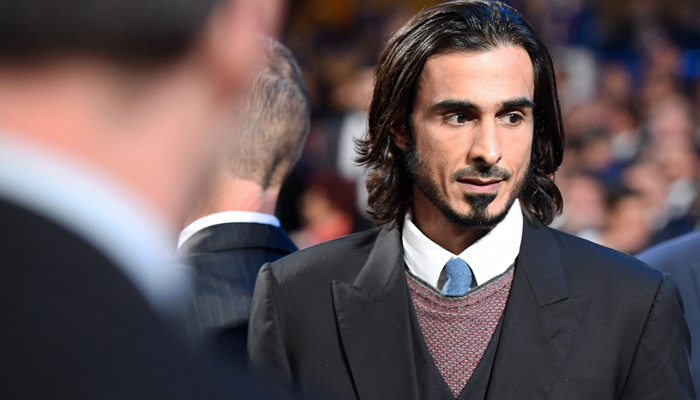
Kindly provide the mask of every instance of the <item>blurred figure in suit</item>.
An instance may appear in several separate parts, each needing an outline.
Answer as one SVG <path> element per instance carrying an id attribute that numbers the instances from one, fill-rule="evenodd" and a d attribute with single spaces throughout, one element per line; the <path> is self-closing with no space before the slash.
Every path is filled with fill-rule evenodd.
<path id="1" fill-rule="evenodd" d="M 177 223 L 183 219 L 206 184 L 220 149 L 228 147 L 222 126 L 230 126 L 230 111 L 243 92 L 245 81 L 261 53 L 254 43 L 258 32 L 274 34 L 280 5 L 278 0 L 101 1 L 1 0 L 0 5 L 0 279 L 0 313 L 4 322 L 0 330 L 3 371 L 0 381 L 0 398 L 176 399 L 181 398 L 271 398 L 241 378 L 219 375 L 214 369 L 181 349 L 168 325 L 187 296 L 190 282 L 187 270 L 170 264 Z"/>
<path id="2" fill-rule="evenodd" d="M 677 282 L 683 303 L 685 317 L 690 331 L 692 354 L 691 353 L 690 366 L 694 384 L 696 388 L 700 388 L 700 358 L 697 353 L 700 348 L 700 232 L 696 231 L 656 245 L 638 254 L 637 258 L 658 269 L 673 276 Z"/>
<path id="3" fill-rule="evenodd" d="M 263 39 L 266 51 L 264 62 L 256 72 L 246 100 L 238 111 L 240 117 L 230 132 L 233 142 L 218 167 L 216 180 L 204 200 L 190 217 L 191 223 L 180 233 L 179 252 L 196 270 L 195 312 L 190 321 L 196 341 L 203 340 L 205 349 L 213 348 L 216 357 L 244 359 L 251 302 L 256 276 L 261 266 L 296 251 L 296 247 L 280 226 L 279 220 L 273 215 L 282 181 L 298 160 L 309 128 L 310 110 L 309 96 L 300 70 L 290 51 L 280 43 L 272 39 Z"/>

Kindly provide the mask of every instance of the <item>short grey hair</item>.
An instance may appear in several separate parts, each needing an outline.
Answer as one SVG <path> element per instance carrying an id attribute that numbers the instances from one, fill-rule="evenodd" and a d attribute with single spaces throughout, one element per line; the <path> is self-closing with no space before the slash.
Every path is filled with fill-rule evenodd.
<path id="1" fill-rule="evenodd" d="M 229 167 L 233 177 L 254 181 L 264 188 L 280 184 L 299 159 L 310 124 L 310 104 L 309 95 L 300 69 L 289 49 L 274 39 L 262 38 L 265 43 L 265 56 L 263 62 L 254 74 L 248 95 L 240 108 L 240 114 L 234 132 L 234 143 L 230 153 Z"/>

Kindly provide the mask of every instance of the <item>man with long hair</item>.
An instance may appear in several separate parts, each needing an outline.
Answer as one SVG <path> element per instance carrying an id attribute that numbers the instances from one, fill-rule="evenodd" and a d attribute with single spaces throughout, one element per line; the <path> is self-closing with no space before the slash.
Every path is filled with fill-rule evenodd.
<path id="1" fill-rule="evenodd" d="M 341 398 L 380 399 L 428 399 L 455 398 L 524 399 L 547 398 L 585 399 L 694 398 L 688 367 L 688 334 L 676 286 L 668 278 L 628 256 L 546 227 L 562 209 L 562 198 L 552 178 L 563 157 L 564 139 L 553 66 L 548 52 L 516 10 L 500 2 L 450 1 L 419 13 L 392 37 L 376 69 L 368 137 L 359 144 L 359 161 L 369 169 L 367 184 L 370 213 L 379 228 L 307 249 L 263 268 L 258 278 L 252 316 L 249 347 L 254 365 L 273 371 L 307 391 L 320 390 Z"/>

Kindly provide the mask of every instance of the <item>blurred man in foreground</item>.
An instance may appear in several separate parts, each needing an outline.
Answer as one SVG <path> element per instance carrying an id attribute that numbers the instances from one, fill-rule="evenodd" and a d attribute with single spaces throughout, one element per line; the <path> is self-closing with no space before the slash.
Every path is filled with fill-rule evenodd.
<path id="1" fill-rule="evenodd" d="M 122 399 L 255 397 L 257 392 L 234 376 L 222 377 L 182 352 L 165 327 L 188 292 L 189 275 L 169 264 L 176 227 L 204 187 L 220 149 L 227 147 L 223 126 L 229 126 L 229 115 L 259 54 L 253 38 L 260 32 L 273 33 L 280 8 L 277 0 L 94 1 L 2 0 L 0 4 L 0 277 L 0 312 L 4 321 L 0 330 L 3 371 L 0 381 L 0 398 L 59 398 Z"/>
<path id="2" fill-rule="evenodd" d="M 265 59 L 255 74 L 248 95 L 238 112 L 239 117 L 230 133 L 233 140 L 217 170 L 217 178 L 200 205 L 191 216 L 191 223 L 180 233 L 179 252 L 196 270 L 196 316 L 190 321 L 193 330 L 202 332 L 206 348 L 211 343 L 217 356 L 244 359 L 250 308 L 256 276 L 261 266 L 296 251 L 296 247 L 280 226 L 280 222 L 274 215 L 278 195 L 283 180 L 299 158 L 309 128 L 310 102 L 301 71 L 289 50 L 274 39 L 264 39 Z"/>
<path id="3" fill-rule="evenodd" d="M 695 398 L 688 368 L 688 333 L 675 283 L 634 258 L 546 227 L 562 209 L 562 196 L 551 178 L 562 162 L 564 139 L 554 71 L 548 51 L 516 10 L 500 2 L 452 1 L 422 11 L 397 32 L 383 52 L 375 74 L 375 88 L 369 114 L 369 134 L 360 146 L 360 161 L 370 168 L 367 184 L 370 213 L 379 228 L 311 247 L 264 266 L 258 276 L 251 314 L 249 346 L 252 363 L 280 375 L 306 393 L 316 390 L 332 393 L 334 399 L 676 399 Z"/>

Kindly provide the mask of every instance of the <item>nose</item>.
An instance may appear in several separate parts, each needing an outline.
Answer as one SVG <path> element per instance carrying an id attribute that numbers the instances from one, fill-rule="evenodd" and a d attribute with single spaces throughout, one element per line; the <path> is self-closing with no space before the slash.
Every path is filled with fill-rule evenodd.
<path id="1" fill-rule="evenodd" d="M 482 165 L 489 166 L 496 164 L 502 157 L 501 147 L 497 127 L 495 121 L 480 123 L 480 128 L 475 130 L 471 147 L 468 154 L 469 162 Z"/>

